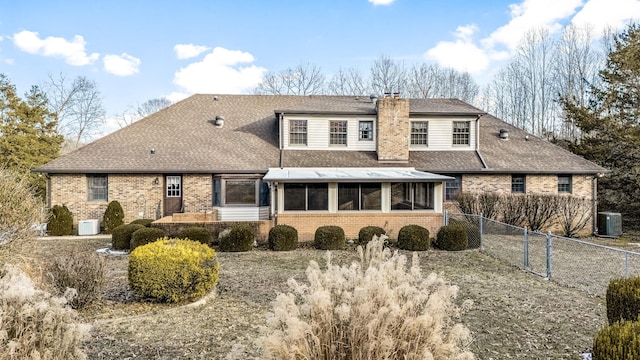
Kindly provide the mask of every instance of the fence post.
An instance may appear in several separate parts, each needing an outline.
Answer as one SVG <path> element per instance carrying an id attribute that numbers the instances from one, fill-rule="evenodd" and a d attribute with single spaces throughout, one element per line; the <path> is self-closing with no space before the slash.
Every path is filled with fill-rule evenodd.
<path id="1" fill-rule="evenodd" d="M 547 280 L 550 280 L 552 275 L 552 264 L 551 260 L 552 254 L 551 255 L 552 249 L 552 237 L 551 232 L 548 232 L 546 236 L 547 243 L 546 248 L 546 257 L 547 267 L 546 265 Z"/>
<path id="2" fill-rule="evenodd" d="M 449 214 L 448 210 L 445 210 L 443 214 L 443 225 L 446 226 L 448 225 L 449 221 Z"/>
<path id="3" fill-rule="evenodd" d="M 523 242 L 524 250 L 523 248 L 524 260 L 524 268 L 525 270 L 529 270 L 529 260 L 528 241 L 528 235 L 527 226 L 525 226 L 524 229 L 524 235 Z"/>
<path id="4" fill-rule="evenodd" d="M 484 250 L 483 243 L 483 223 L 484 223 L 483 219 L 483 215 L 481 212 L 479 215 L 479 222 L 480 246 L 480 250 Z"/>
<path id="5" fill-rule="evenodd" d="M 628 259 L 628 253 L 626 250 L 624 253 L 625 269 L 624 267 L 625 275 L 624 275 L 627 279 L 629 276 Z"/>

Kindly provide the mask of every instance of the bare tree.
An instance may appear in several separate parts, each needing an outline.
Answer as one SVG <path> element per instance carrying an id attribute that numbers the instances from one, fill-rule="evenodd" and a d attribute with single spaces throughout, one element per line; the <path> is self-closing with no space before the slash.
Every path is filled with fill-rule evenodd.
<path id="1" fill-rule="evenodd" d="M 371 67 L 370 78 L 371 87 L 374 94 L 380 95 L 384 93 L 393 93 L 397 92 L 403 95 L 406 93 L 406 85 L 407 81 L 406 70 L 402 62 L 397 62 L 387 55 L 382 55 L 374 61 Z"/>
<path id="2" fill-rule="evenodd" d="M 102 98 L 96 82 L 83 76 L 78 76 L 70 83 L 63 73 L 56 78 L 50 74 L 43 87 L 48 95 L 50 111 L 57 113 L 58 125 L 58 132 L 63 135 L 74 148 L 79 147 L 83 142 L 90 141 L 97 131 L 104 123 L 105 111 L 102 102 Z"/>
<path id="3" fill-rule="evenodd" d="M 470 74 L 457 71 L 451 68 L 443 68 L 435 64 L 429 64 L 424 63 L 414 66 L 407 71 L 407 96 L 414 98 L 456 98 L 468 102 L 474 102 L 479 92 L 479 86 L 473 79 Z"/>
<path id="4" fill-rule="evenodd" d="M 370 87 L 360 71 L 354 68 L 344 69 L 340 68 L 337 73 L 332 76 L 328 83 L 328 93 L 332 95 L 366 95 L 371 93 Z"/>
<path id="5" fill-rule="evenodd" d="M 586 199 L 573 196 L 561 196 L 558 201 L 558 220 L 563 230 L 564 236 L 570 237 L 574 236 L 588 225 L 592 216 L 592 205 L 590 201 Z"/>
<path id="6" fill-rule="evenodd" d="M 136 110 L 136 114 L 139 118 L 143 118 L 148 116 L 165 108 L 171 105 L 173 103 L 168 99 L 164 97 L 160 98 L 156 98 L 148 100 L 141 104 L 137 106 Z"/>
<path id="7" fill-rule="evenodd" d="M 325 92 L 325 79 L 320 67 L 316 65 L 308 63 L 301 63 L 291 69 L 291 67 L 276 73 L 268 73 L 264 78 L 261 84 L 253 91 L 258 94 L 289 95 L 300 95 L 321 94 Z"/>

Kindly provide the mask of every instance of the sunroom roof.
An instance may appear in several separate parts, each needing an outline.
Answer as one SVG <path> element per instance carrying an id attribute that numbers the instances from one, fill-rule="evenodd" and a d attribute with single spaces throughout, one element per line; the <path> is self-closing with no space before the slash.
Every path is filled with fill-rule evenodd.
<path id="1" fill-rule="evenodd" d="M 455 178 L 416 170 L 417 169 L 409 167 L 403 168 L 297 168 L 270 168 L 262 180 L 267 181 L 290 182 L 350 182 L 354 181 L 361 182 L 373 182 L 390 181 L 407 182 L 411 181 L 428 182 L 436 182 L 453 180 Z"/>

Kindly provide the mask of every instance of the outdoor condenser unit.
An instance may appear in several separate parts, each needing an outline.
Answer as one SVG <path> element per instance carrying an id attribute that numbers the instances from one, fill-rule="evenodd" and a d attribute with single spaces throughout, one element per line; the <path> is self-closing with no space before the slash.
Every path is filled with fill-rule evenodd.
<path id="1" fill-rule="evenodd" d="M 95 219 L 91 219 L 89 220 L 83 220 L 78 222 L 78 235 L 80 236 L 93 235 L 97 235 L 100 231 L 100 227 L 99 220 Z"/>
<path id="2" fill-rule="evenodd" d="M 597 217 L 598 235 L 602 236 L 613 237 L 617 237 L 622 235 L 622 224 L 621 213 L 599 212 Z"/>

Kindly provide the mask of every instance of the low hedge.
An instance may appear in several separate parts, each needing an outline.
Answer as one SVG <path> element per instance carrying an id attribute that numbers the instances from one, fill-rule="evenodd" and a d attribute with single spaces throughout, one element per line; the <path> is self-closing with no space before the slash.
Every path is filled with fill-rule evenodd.
<path id="1" fill-rule="evenodd" d="M 136 297 L 174 303 L 197 298 L 205 294 L 217 284 L 219 273 L 219 264 L 217 260 L 215 251 L 208 246 L 195 241 L 180 239 L 170 239 L 164 238 L 154 242 L 138 247 L 132 251 L 129 259 L 128 272 L 129 283 Z"/>
<path id="2" fill-rule="evenodd" d="M 468 238 L 467 231 L 463 225 L 459 224 L 449 224 L 451 225 L 442 226 L 439 230 L 437 234 L 436 243 L 436 247 L 443 250 L 452 251 L 459 251 L 467 249 L 468 245 Z"/>
<path id="3" fill-rule="evenodd" d="M 139 229 L 132 233 L 131 238 L 130 245 L 130 249 L 133 250 L 138 247 L 146 244 L 151 243 L 166 236 L 165 232 L 161 229 L 157 228 L 151 228 L 145 227 L 140 229 Z"/>
<path id="4" fill-rule="evenodd" d="M 48 219 L 47 226 L 47 230 L 48 234 L 54 236 L 58 236 L 73 235 L 73 216 L 70 210 L 64 205 L 56 205 L 51 208 Z"/>
<path id="5" fill-rule="evenodd" d="M 176 235 L 178 238 L 187 239 L 195 241 L 208 245 L 212 245 L 212 236 L 210 232 L 206 228 L 202 227 L 192 226 L 194 227 L 189 227 L 182 230 Z"/>
<path id="6" fill-rule="evenodd" d="M 416 251 L 424 251 L 429 249 L 430 245 L 429 230 L 421 226 L 417 225 L 406 225 L 401 228 L 398 234 L 398 248 L 403 250 Z"/>
<path id="7" fill-rule="evenodd" d="M 382 228 L 377 226 L 366 226 L 361 228 L 358 235 L 358 245 L 365 246 L 368 242 L 372 240 L 373 236 L 377 236 L 386 235 L 386 231 Z"/>
<path id="8" fill-rule="evenodd" d="M 221 251 L 226 252 L 243 252 L 250 251 L 253 247 L 255 239 L 255 230 L 251 225 L 244 223 L 235 223 L 231 228 L 229 232 L 221 236 L 219 246 Z"/>
<path id="9" fill-rule="evenodd" d="M 112 248 L 118 250 L 129 250 L 131 246 L 131 238 L 133 233 L 138 230 L 145 228 L 143 225 L 133 224 L 127 224 L 116 227 L 112 232 Z"/>
<path id="10" fill-rule="evenodd" d="M 640 322 L 636 321 L 621 321 L 605 327 L 599 331 L 594 340 L 593 345 L 592 356 L 593 360 L 611 360 L 634 359 L 640 359 Z"/>
<path id="11" fill-rule="evenodd" d="M 298 245 L 298 234 L 297 230 L 293 227 L 288 225 L 275 225 L 269 232 L 268 245 L 271 250 L 278 251 L 288 251 L 297 249 Z"/>
<path id="12" fill-rule="evenodd" d="M 608 286 L 606 294 L 606 304 L 607 316 L 609 324 L 622 320 L 628 320 L 637 321 L 640 314 L 640 276 L 637 277 L 612 279 Z"/>
<path id="13" fill-rule="evenodd" d="M 322 250 L 343 250 L 346 246 L 346 242 L 344 230 L 338 226 L 320 226 L 316 231 L 314 237 L 314 248 Z"/>
<path id="14" fill-rule="evenodd" d="M 131 222 L 130 224 L 135 224 L 142 225 L 146 227 L 150 227 L 152 222 L 156 220 L 152 219 L 146 219 L 142 218 L 144 219 L 137 219 Z"/>

